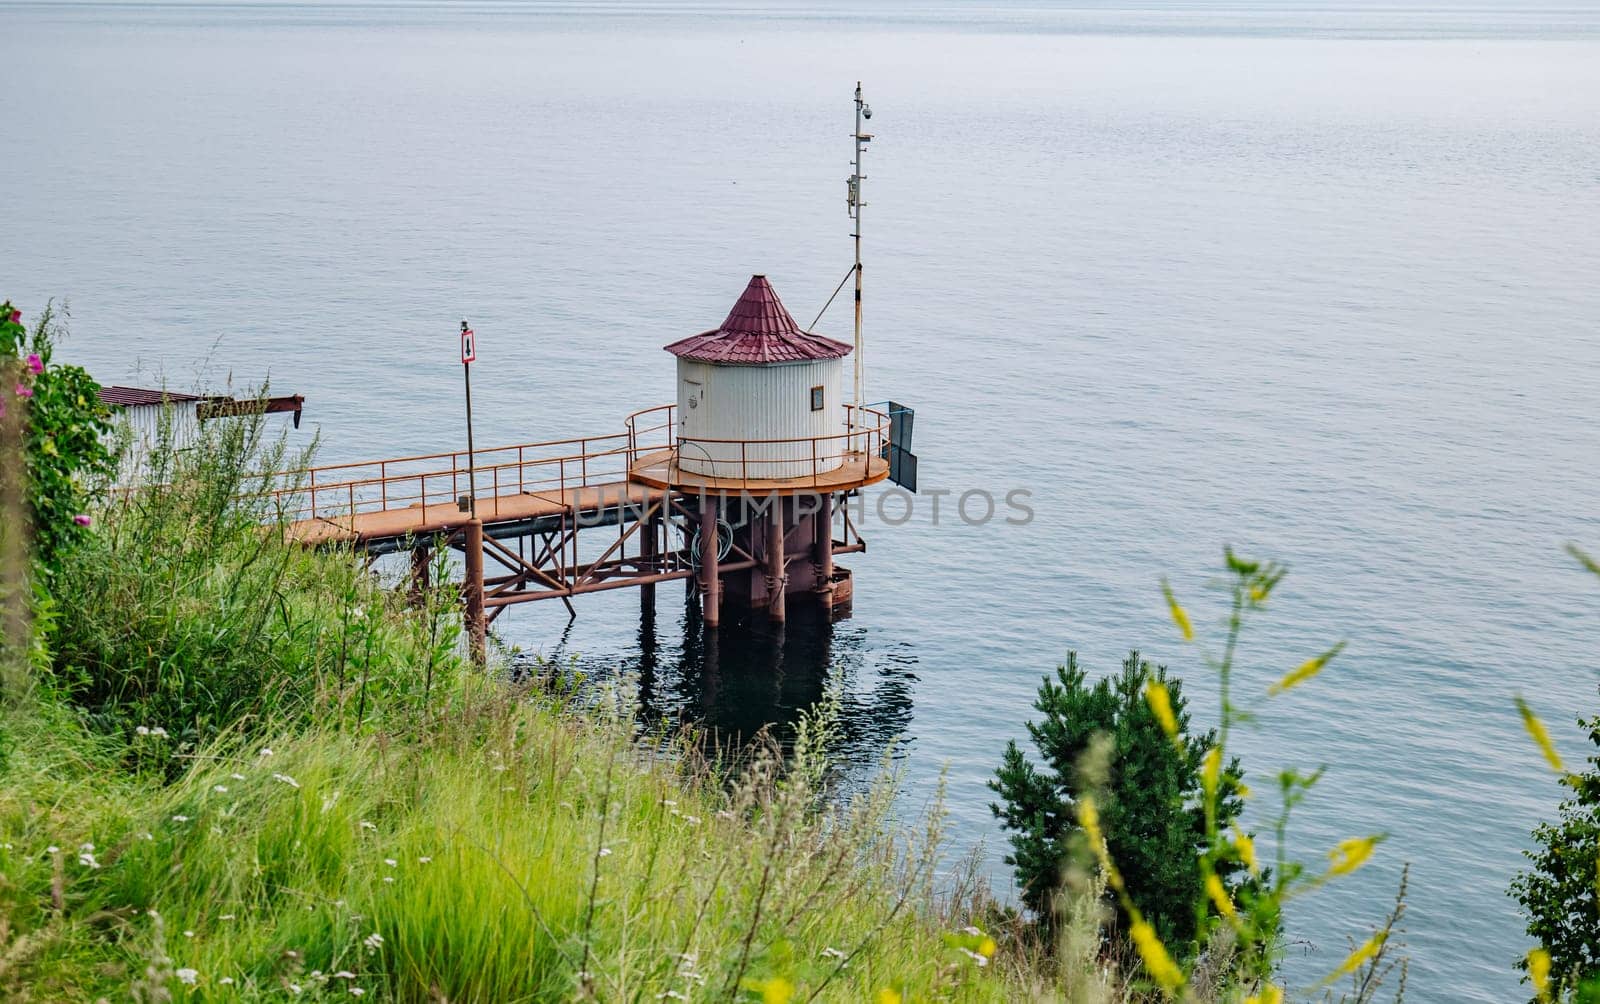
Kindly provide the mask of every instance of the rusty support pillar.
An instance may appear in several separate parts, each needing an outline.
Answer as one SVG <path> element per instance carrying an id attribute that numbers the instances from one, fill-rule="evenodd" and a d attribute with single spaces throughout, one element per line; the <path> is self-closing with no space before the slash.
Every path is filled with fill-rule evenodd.
<path id="1" fill-rule="evenodd" d="M 786 619 L 786 587 L 787 579 L 784 549 L 784 503 L 781 497 L 774 495 L 767 516 L 766 563 L 766 577 L 768 593 L 768 613 L 772 622 L 781 623 Z"/>
<path id="2" fill-rule="evenodd" d="M 464 585 L 466 612 L 465 618 L 471 656 L 475 664 L 482 666 L 486 661 L 486 637 L 487 627 L 484 602 L 484 572 L 483 525 L 480 519 L 473 519 L 465 525 L 464 553 L 465 557 L 465 580 Z"/>
<path id="3" fill-rule="evenodd" d="M 718 570 L 718 552 L 719 548 L 718 531 L 719 509 L 715 496 L 703 496 L 700 514 L 700 541 L 701 587 L 703 610 L 703 621 L 707 627 L 716 628 L 719 623 L 721 586 Z"/>
<path id="4" fill-rule="evenodd" d="M 639 531 L 641 535 L 640 548 L 640 568 L 643 575 L 652 575 L 660 571 L 656 566 L 657 561 L 659 528 L 661 523 L 653 512 L 645 518 Z M 655 585 L 653 581 L 647 581 L 640 585 L 641 612 L 652 613 L 655 607 Z"/>
<path id="5" fill-rule="evenodd" d="M 831 492 L 823 495 L 820 501 L 820 507 L 814 518 L 814 560 L 817 567 L 817 590 L 831 603 L 833 564 L 833 548 L 832 533 L 834 497 Z"/>

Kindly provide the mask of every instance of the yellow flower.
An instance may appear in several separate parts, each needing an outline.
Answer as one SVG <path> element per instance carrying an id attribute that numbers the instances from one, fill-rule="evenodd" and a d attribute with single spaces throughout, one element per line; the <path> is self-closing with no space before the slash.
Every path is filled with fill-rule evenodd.
<path id="1" fill-rule="evenodd" d="M 1370 836 L 1361 838 L 1351 838 L 1340 842 L 1333 850 L 1328 853 L 1331 862 L 1329 876 L 1339 876 L 1349 874 L 1360 868 L 1371 856 L 1379 838 Z"/>
<path id="2" fill-rule="evenodd" d="M 782 977 L 775 977 L 756 984 L 762 997 L 763 1004 L 788 1004 L 794 995 L 795 989 L 793 983 Z"/>
<path id="3" fill-rule="evenodd" d="M 1526 730 L 1537 746 L 1552 769 L 1565 777 L 1567 771 L 1544 725 L 1524 699 L 1518 696 L 1515 701 Z"/>
<path id="4" fill-rule="evenodd" d="M 1235 906 L 1221 880 L 1215 873 L 1206 875 L 1205 882 L 1207 893 L 1221 914 L 1230 920 L 1237 920 L 1237 914 Z"/>
<path id="5" fill-rule="evenodd" d="M 1259 995 L 1252 995 L 1246 998 L 1244 1004 L 1283 1004 L 1284 994 L 1282 988 L 1268 983 Z"/>
<path id="6" fill-rule="evenodd" d="M 1542 948 L 1534 948 L 1527 954 L 1527 966 L 1530 977 L 1534 985 L 1539 1000 L 1546 1002 L 1549 998 L 1549 980 L 1551 965 L 1551 960 L 1548 952 Z"/>
<path id="7" fill-rule="evenodd" d="M 1346 642 L 1340 642 L 1329 650 L 1308 660 L 1286 675 L 1278 682 L 1269 687 L 1268 693 L 1275 695 L 1286 691 L 1318 674 L 1324 667 L 1344 649 Z"/>
<path id="8" fill-rule="evenodd" d="M 1162 587 L 1164 596 L 1168 604 L 1170 613 L 1174 622 L 1179 629 L 1185 641 L 1192 641 L 1194 636 L 1191 622 L 1183 607 L 1178 603 L 1168 582 L 1163 578 Z"/>
<path id="9" fill-rule="evenodd" d="M 1147 682 L 1145 690 L 1146 698 L 1156 718 L 1169 738 L 1177 738 L 1178 726 L 1173 710 L 1168 689 L 1162 681 L 1152 679 Z"/>
<path id="10" fill-rule="evenodd" d="M 1259 876 L 1259 865 L 1252 836 L 1241 829 L 1235 824 L 1233 828 L 1235 846 L 1241 860 L 1246 866 L 1252 875 Z"/>
<path id="11" fill-rule="evenodd" d="M 1326 986 L 1343 977 L 1355 972 L 1359 967 L 1371 959 L 1380 950 L 1387 938 L 1387 932 L 1378 932 L 1358 947 L 1341 963 L 1339 967 L 1324 980 L 1322 985 Z"/>
<path id="12" fill-rule="evenodd" d="M 977 949 L 978 954 L 986 958 L 992 958 L 997 950 L 997 945 L 993 938 L 989 937 L 985 937 L 980 943 Z"/>
<path id="13" fill-rule="evenodd" d="M 1148 972 L 1164 990 L 1171 994 L 1183 985 L 1184 979 L 1182 972 L 1172 959 L 1149 923 L 1140 918 L 1133 920 L 1130 933 Z"/>
<path id="14" fill-rule="evenodd" d="M 878 990 L 875 999 L 875 1004 L 903 1004 L 903 998 L 901 994 L 894 989 L 886 987 Z"/>
<path id="15" fill-rule="evenodd" d="M 1205 790 L 1209 796 L 1216 792 L 1219 780 L 1222 751 L 1219 747 L 1214 746 L 1206 751 L 1202 766 L 1202 782 Z"/>

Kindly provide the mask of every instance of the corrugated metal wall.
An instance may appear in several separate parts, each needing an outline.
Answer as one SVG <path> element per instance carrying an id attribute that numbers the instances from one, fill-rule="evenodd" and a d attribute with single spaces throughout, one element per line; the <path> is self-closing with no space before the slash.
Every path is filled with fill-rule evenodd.
<path id="1" fill-rule="evenodd" d="M 122 459 L 117 480 L 120 485 L 137 484 L 147 480 L 148 458 L 160 439 L 164 408 L 172 408 L 171 433 L 173 446 L 182 449 L 192 445 L 198 434 L 197 402 L 174 402 L 168 405 L 137 405 L 119 409 L 113 421 L 113 438 L 124 434 L 129 437 L 127 447 Z"/>
<path id="2" fill-rule="evenodd" d="M 845 408 L 840 392 L 842 360 L 830 359 L 767 366 L 723 366 L 678 359 L 679 464 L 684 471 L 712 476 L 760 478 L 798 478 L 841 466 L 846 445 Z M 802 440 L 797 442 L 745 446 L 746 465 L 741 472 L 739 443 L 710 443 L 701 440 L 765 440 L 769 439 Z M 823 386 L 824 408 L 811 411 L 812 387 Z M 814 467 L 811 437 L 837 437 L 817 442 Z"/>

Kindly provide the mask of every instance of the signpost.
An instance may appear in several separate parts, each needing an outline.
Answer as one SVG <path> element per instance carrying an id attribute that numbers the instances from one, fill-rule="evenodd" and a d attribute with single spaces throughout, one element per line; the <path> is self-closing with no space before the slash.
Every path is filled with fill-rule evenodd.
<path id="1" fill-rule="evenodd" d="M 467 426 L 467 458 L 469 478 L 468 491 L 463 509 L 476 519 L 475 498 L 475 463 L 473 443 L 472 414 L 472 406 L 470 386 L 470 364 L 476 359 L 476 348 L 475 335 L 466 320 L 461 320 L 461 359 L 463 367 Z"/>

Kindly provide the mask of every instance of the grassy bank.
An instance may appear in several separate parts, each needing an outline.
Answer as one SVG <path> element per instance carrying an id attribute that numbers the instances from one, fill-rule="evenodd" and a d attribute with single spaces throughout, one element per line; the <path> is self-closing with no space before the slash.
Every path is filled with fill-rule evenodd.
<path id="1" fill-rule="evenodd" d="M 21 1001 L 377 999 L 402 1001 L 943 1000 L 1096 999 L 1110 982 L 1095 965 L 1071 963 L 1059 979 L 978 927 L 989 908 L 934 877 L 940 867 L 938 813 L 910 828 L 892 816 L 893 777 L 842 803 L 824 791 L 831 718 L 826 708 L 808 717 L 792 750 L 759 749 L 732 778 L 705 766 L 686 737 L 640 734 L 624 694 L 516 689 L 468 666 L 460 651 L 458 599 L 447 587 L 417 598 L 369 573 L 349 554 L 308 552 L 286 543 L 269 504 L 243 502 L 262 486 L 254 473 L 286 461 L 255 421 L 212 423 L 194 449 L 160 452 L 147 490 L 103 496 L 92 529 L 53 569 L 50 597 L 36 603 L 28 687 L 8 695 L 0 738 L 0 996 Z"/>

